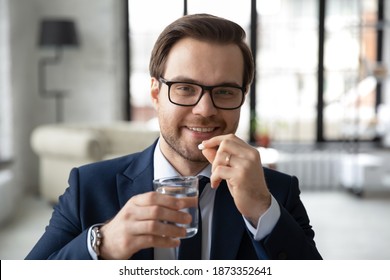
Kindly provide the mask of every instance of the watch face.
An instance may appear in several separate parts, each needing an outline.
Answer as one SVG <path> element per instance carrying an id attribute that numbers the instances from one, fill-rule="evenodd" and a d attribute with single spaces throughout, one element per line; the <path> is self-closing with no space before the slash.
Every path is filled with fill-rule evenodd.
<path id="1" fill-rule="evenodd" d="M 93 227 L 91 231 L 91 246 L 92 248 L 99 257 L 99 247 L 101 243 L 101 235 L 98 227 Z"/>

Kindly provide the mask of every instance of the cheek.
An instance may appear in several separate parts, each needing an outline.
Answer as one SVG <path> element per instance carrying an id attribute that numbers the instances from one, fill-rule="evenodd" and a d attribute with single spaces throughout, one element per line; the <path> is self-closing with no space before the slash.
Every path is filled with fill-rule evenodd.
<path id="1" fill-rule="evenodd" d="M 233 113 L 233 111 L 229 112 L 230 111 L 226 111 L 227 113 L 224 117 L 224 119 L 230 131 L 231 130 L 236 130 L 238 126 L 240 117 L 240 112 L 238 109 L 238 111 Z"/>
<path id="2" fill-rule="evenodd" d="M 171 109 L 171 104 L 166 95 L 164 95 L 165 93 L 160 91 L 158 96 L 157 97 L 154 101 L 154 104 L 157 111 L 158 116 L 160 117 L 164 117 L 164 116 L 168 117 Z"/>
<path id="3" fill-rule="evenodd" d="M 185 113 L 180 107 L 173 104 L 168 101 L 170 100 L 165 100 L 161 101 L 161 99 L 159 104 L 158 111 L 158 117 L 162 125 L 167 128 L 173 128 L 175 124 L 179 123 L 181 121 L 180 120 L 184 119 Z"/>

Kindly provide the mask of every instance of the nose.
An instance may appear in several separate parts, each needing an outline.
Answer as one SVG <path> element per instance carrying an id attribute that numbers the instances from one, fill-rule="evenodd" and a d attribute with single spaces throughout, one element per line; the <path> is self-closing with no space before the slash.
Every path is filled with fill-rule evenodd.
<path id="1" fill-rule="evenodd" d="M 205 91 L 198 103 L 193 107 L 193 114 L 196 114 L 201 115 L 204 117 L 209 117 L 215 115 L 217 112 L 217 108 L 215 108 L 212 101 L 211 96 L 209 91 Z"/>

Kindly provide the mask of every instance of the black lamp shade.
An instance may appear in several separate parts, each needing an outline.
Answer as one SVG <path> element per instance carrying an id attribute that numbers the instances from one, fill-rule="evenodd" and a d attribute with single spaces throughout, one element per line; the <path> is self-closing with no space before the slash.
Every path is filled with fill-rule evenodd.
<path id="1" fill-rule="evenodd" d="M 39 45 L 43 47 L 64 46 L 78 46 L 79 42 L 74 21 L 66 19 L 45 19 L 41 21 L 40 30 Z"/>

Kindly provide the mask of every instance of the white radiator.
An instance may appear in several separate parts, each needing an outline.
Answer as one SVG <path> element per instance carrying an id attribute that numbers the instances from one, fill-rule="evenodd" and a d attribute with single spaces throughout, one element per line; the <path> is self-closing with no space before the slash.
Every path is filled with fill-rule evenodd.
<path id="1" fill-rule="evenodd" d="M 335 151 L 305 151 L 307 152 L 287 153 L 280 152 L 278 161 L 276 165 L 276 169 L 282 172 L 298 177 L 301 190 L 327 190 L 340 188 L 340 161 L 342 157 L 342 153 Z"/>

